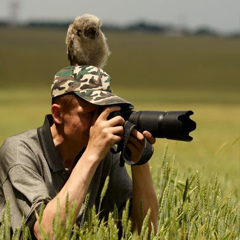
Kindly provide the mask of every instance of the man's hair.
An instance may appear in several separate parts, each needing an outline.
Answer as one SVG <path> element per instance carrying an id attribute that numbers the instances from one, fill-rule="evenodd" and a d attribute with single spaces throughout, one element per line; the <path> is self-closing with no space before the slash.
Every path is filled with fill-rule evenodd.
<path id="1" fill-rule="evenodd" d="M 69 110 L 73 109 L 76 105 L 76 99 L 78 103 L 79 99 L 81 98 L 76 95 L 77 94 L 71 93 L 67 93 L 69 94 L 65 94 L 54 98 L 52 98 L 52 105 L 55 104 L 61 105 L 61 110 L 62 108 L 63 113 L 67 113 Z"/>

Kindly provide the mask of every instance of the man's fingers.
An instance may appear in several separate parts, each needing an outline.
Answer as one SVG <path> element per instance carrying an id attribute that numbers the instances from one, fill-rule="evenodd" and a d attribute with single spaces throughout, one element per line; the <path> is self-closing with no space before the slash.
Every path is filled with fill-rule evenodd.
<path id="1" fill-rule="evenodd" d="M 156 138 L 154 138 L 150 132 L 146 131 L 144 131 L 143 134 L 147 139 L 150 143 L 150 144 L 154 144 L 156 142 Z"/>
<path id="2" fill-rule="evenodd" d="M 111 112 L 120 111 L 121 109 L 120 107 L 115 105 L 116 106 L 111 106 L 107 107 L 103 110 L 99 116 L 99 117 L 104 119 L 106 120 Z"/>

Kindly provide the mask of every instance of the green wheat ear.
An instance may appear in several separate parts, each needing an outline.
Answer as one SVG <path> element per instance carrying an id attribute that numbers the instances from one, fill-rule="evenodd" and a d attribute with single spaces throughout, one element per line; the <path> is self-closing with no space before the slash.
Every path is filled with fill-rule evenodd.
<path id="1" fill-rule="evenodd" d="M 45 207 L 44 201 L 41 202 L 41 203 L 39 215 L 39 223 L 43 222 L 42 221 L 44 211 L 44 207 Z"/>
<path id="2" fill-rule="evenodd" d="M 127 200 L 125 209 L 123 210 L 122 217 L 122 224 L 123 232 L 126 233 L 127 231 L 128 222 L 129 218 L 129 214 L 130 200 Z"/>
<path id="3" fill-rule="evenodd" d="M 2 214 L 2 221 L 0 227 L 0 240 L 4 240 L 5 238 L 5 233 L 6 229 L 5 231 L 6 225 L 5 210 L 3 210 L 1 214 Z"/>
<path id="4" fill-rule="evenodd" d="M 40 219 L 38 214 L 36 210 L 35 213 L 35 215 L 37 220 L 39 224 L 40 231 L 42 236 L 42 240 L 48 240 L 49 238 L 45 232 L 44 228 L 43 227 L 41 222 L 39 221 Z"/>
<path id="5" fill-rule="evenodd" d="M 118 230 L 117 226 L 115 222 L 115 219 L 113 218 L 113 214 L 114 213 L 110 212 L 108 218 L 108 223 L 109 235 L 109 239 L 118 239 Z"/>
<path id="6" fill-rule="evenodd" d="M 58 235 L 59 230 L 60 226 L 60 201 L 58 197 L 57 198 L 57 209 L 55 218 L 53 220 L 52 227 L 53 225 L 53 230 L 56 235 Z"/>
<path id="7" fill-rule="evenodd" d="M 8 199 L 6 203 L 6 211 L 3 211 L 2 215 L 3 219 L 2 224 L 4 229 L 3 230 L 3 239 L 6 240 L 10 240 L 11 238 L 10 234 L 11 224 L 11 217 L 10 204 L 10 200 Z"/>
<path id="8" fill-rule="evenodd" d="M 19 240 L 20 236 L 20 231 L 17 227 L 17 229 L 15 229 L 12 239 L 13 240 Z M 1 236 L 0 238 L 1 240 Z"/>
<path id="9" fill-rule="evenodd" d="M 69 193 L 67 193 L 65 199 L 65 215 L 68 216 L 69 210 Z"/>
<path id="10" fill-rule="evenodd" d="M 84 205 L 82 217 L 80 226 L 84 226 L 83 225 L 85 221 L 85 217 L 87 212 L 90 196 L 90 193 L 87 193 L 87 194 L 84 201 Z"/>
<path id="11" fill-rule="evenodd" d="M 140 234 L 140 239 L 144 239 L 144 240 L 146 239 L 147 240 L 149 235 L 149 227 L 148 227 L 150 219 L 151 211 L 149 208 L 147 214 L 145 217 L 143 221 L 143 222 Z"/>
<path id="12" fill-rule="evenodd" d="M 109 183 L 110 178 L 109 175 L 108 175 L 105 180 L 103 188 L 101 192 L 100 199 L 99 208 L 98 209 L 98 213 L 100 213 L 101 209 L 102 202 L 105 195 L 107 191 Z"/>

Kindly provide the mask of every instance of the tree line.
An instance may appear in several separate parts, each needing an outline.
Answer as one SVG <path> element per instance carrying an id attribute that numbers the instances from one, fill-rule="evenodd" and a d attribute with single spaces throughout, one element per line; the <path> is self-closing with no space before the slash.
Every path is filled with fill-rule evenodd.
<path id="1" fill-rule="evenodd" d="M 168 25 L 148 23 L 144 21 L 141 21 L 124 26 L 122 26 L 106 23 L 102 27 L 103 31 L 121 31 L 142 32 L 155 33 L 165 35 L 180 36 L 185 35 L 208 36 L 218 37 L 219 36 L 236 37 L 240 38 L 240 31 L 237 31 L 229 33 L 223 33 L 211 28 L 207 26 L 199 27 L 195 29 L 191 30 L 185 27 L 181 27 L 173 25 Z M 24 24 L 15 25 L 14 27 L 45 28 L 60 28 L 66 29 L 73 22 L 67 21 L 63 22 L 45 21 L 30 21 Z M 7 27 L 12 26 L 6 21 L 0 21 L 0 27 Z"/>

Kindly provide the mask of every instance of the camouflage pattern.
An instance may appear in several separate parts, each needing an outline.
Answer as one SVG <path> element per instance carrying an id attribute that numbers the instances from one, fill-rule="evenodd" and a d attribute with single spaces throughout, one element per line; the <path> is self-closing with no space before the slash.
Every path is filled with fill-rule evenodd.
<path id="1" fill-rule="evenodd" d="M 101 69 L 94 66 L 88 65 L 82 66 L 69 66 L 64 68 L 57 73 L 56 73 L 51 89 L 52 98 L 73 92 L 85 100 L 94 104 L 99 105 L 104 105 L 127 104 L 131 108 L 133 108 L 133 105 L 127 101 L 113 94 L 110 85 L 111 77 L 105 72 Z"/>

